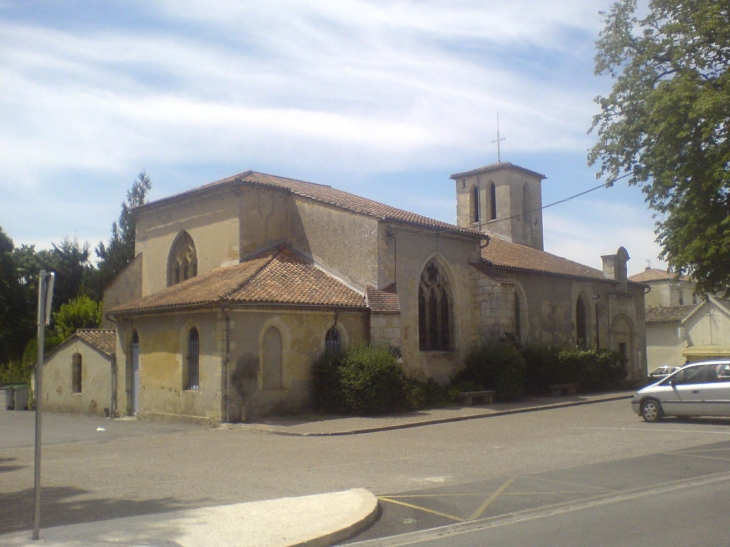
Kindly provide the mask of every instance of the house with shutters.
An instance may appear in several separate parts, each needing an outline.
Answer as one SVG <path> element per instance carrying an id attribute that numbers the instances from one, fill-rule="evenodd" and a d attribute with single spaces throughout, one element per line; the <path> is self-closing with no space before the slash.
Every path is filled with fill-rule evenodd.
<path id="1" fill-rule="evenodd" d="M 680 366 L 688 362 L 695 362 L 707 359 L 730 358 L 730 300 L 713 295 L 703 295 L 696 292 L 696 283 L 688 276 L 654 268 L 647 268 L 642 272 L 630 277 L 631 281 L 644 284 L 649 288 L 645 297 L 647 350 L 648 368 L 652 370 L 663 365 Z"/>
<path id="2" fill-rule="evenodd" d="M 250 171 L 136 207 L 136 258 L 108 289 L 104 304 L 108 325 L 116 332 L 116 406 L 118 414 L 212 422 L 235 421 L 254 416 L 297 411 L 310 405 L 310 365 L 321 354 L 361 340 L 395 347 L 407 376 L 444 382 L 459 369 L 468 350 L 483 341 L 508 338 L 527 343 L 570 343 L 614 349 L 627 355 L 631 378 L 645 375 L 644 285 L 627 280 L 628 253 L 623 247 L 604 257 L 601 271 L 543 251 L 542 174 L 504 162 L 450 176 L 456 199 L 456 223 L 449 224 L 323 185 Z"/>

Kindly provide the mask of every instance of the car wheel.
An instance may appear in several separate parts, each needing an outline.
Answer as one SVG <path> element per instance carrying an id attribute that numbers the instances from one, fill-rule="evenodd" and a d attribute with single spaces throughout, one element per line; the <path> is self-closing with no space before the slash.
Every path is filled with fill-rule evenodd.
<path id="1" fill-rule="evenodd" d="M 663 418 L 663 411 L 661 405 L 657 400 L 652 399 L 648 399 L 641 403 L 641 415 L 644 420 L 648 422 L 657 422 Z"/>

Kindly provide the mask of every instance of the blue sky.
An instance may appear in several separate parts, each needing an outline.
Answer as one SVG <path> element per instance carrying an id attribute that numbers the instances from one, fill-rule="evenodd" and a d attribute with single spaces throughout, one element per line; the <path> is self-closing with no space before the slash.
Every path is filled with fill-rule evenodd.
<path id="1" fill-rule="evenodd" d="M 543 200 L 545 205 L 596 186 L 595 169 L 587 167 L 586 156 L 596 137 L 587 133 L 597 109 L 593 97 L 609 92 L 611 81 L 593 75 L 594 42 L 602 26 L 599 12 L 610 8 L 609 0 L 565 0 L 559 3 L 536 0 L 420 0 L 408 1 L 304 0 L 230 1 L 0 0 L 0 225 L 15 243 L 47 248 L 69 236 L 94 245 L 107 240 L 131 182 L 143 168 L 154 183 L 150 200 L 164 197 L 249 169 L 325 184 L 448 222 L 455 222 L 454 187 L 449 175 L 495 162 L 497 115 L 502 137 L 502 159 L 545 174 Z M 600 269 L 600 256 L 625 245 L 631 256 L 630 273 L 665 265 L 658 260 L 652 213 L 646 207 L 640 190 L 619 184 L 544 210 L 545 250 Z"/>

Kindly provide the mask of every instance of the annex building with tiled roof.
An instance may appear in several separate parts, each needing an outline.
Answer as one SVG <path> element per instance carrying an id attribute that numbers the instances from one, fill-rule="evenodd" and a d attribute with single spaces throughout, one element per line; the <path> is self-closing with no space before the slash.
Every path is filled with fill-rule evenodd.
<path id="1" fill-rule="evenodd" d="M 509 163 L 497 163 L 451 175 L 456 201 L 456 219 L 452 225 L 324 185 L 248 171 L 134 208 L 136 227 L 136 258 L 108 288 L 104 303 L 105 325 L 116 333 L 114 406 L 118 415 L 214 422 L 237 421 L 253 416 L 299 411 L 310 406 L 311 366 L 320 354 L 358 342 L 389 345 L 397 352 L 407 376 L 445 382 L 462 366 L 467 350 L 486 340 L 509 339 L 523 343 L 574 344 L 614 349 L 626 354 L 632 378 L 646 374 L 643 285 L 627 280 L 628 253 L 623 247 L 603 257 L 602 271 L 544 252 L 541 186 L 544 175 Z"/>
<path id="2" fill-rule="evenodd" d="M 670 271 L 647 267 L 645 271 L 630 277 L 630 281 L 647 285 L 647 292 L 645 296 L 647 353 L 648 367 L 650 371 L 663 365 L 680 366 L 688 362 L 695 362 L 712 358 L 730 358 L 730 301 L 713 295 L 703 295 L 695 292 L 696 284 L 690 277 Z"/>
<path id="3" fill-rule="evenodd" d="M 46 355 L 43 376 L 43 409 L 54 412 L 93 414 L 101 416 L 115 415 L 114 381 L 117 344 L 117 334 L 115 329 L 80 329 Z"/>

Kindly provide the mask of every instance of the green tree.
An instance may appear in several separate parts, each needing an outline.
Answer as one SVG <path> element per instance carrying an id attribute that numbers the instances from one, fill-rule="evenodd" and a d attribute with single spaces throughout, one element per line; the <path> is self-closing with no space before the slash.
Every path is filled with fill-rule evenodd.
<path id="1" fill-rule="evenodd" d="M 132 208 L 144 205 L 146 197 L 152 186 L 149 178 L 143 170 L 138 176 L 127 193 L 126 201 L 122 204 L 122 208 L 118 222 L 114 222 L 112 226 L 112 234 L 107 246 L 101 241 L 95 251 L 99 259 L 98 268 L 98 278 L 96 284 L 96 297 L 100 299 L 106 286 L 127 266 L 134 257 L 136 223 L 132 212 Z"/>
<path id="2" fill-rule="evenodd" d="M 22 284 L 13 257 L 14 246 L 13 242 L 0 227 L 0 363 L 19 358 L 28 339 L 32 335 L 33 329 L 32 324 L 22 320 L 27 313 L 25 288 Z"/>
<path id="3" fill-rule="evenodd" d="M 600 175 L 612 180 L 627 176 L 629 184 L 641 186 L 650 207 L 657 212 L 657 240 L 662 247 L 662 255 L 673 269 L 690 273 L 698 283 L 698 289 L 705 292 L 730 291 L 730 73 L 730 8 L 727 3 L 714 0 L 650 0 L 648 13 L 643 17 L 636 16 L 636 0 L 620 0 L 604 15 L 605 27 L 597 40 L 596 75 L 609 75 L 614 81 L 610 95 L 596 99 L 602 110 L 593 120 L 592 130 L 597 130 L 598 141 L 589 154 L 589 164 L 600 164 Z"/>
<path id="4" fill-rule="evenodd" d="M 86 328 L 99 328 L 102 321 L 102 307 L 101 303 L 94 301 L 89 296 L 83 295 L 61 306 L 59 312 L 55 313 L 53 317 L 54 321 L 54 331 L 57 336 L 64 340 L 74 334 L 77 329 Z"/>
<path id="5" fill-rule="evenodd" d="M 56 273 L 53 301 L 53 311 L 59 311 L 62 305 L 69 302 L 84 292 L 84 282 L 88 274 L 90 250 L 88 243 L 81 245 L 76 239 L 72 240 L 65 238 L 60 245 L 53 244 L 53 249 L 49 252 L 40 251 L 39 260 L 43 269 Z"/>

